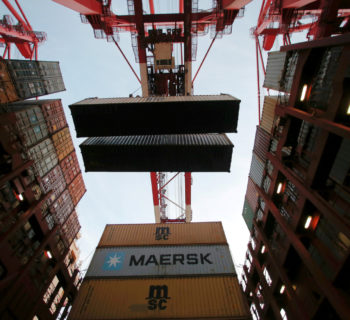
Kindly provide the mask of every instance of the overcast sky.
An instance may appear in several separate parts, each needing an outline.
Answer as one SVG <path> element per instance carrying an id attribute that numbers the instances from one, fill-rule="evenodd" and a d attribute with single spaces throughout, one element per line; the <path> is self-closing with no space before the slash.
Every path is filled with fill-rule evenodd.
<path id="1" fill-rule="evenodd" d="M 51 1 L 45 0 L 22 0 L 20 3 L 34 30 L 47 32 L 47 41 L 39 47 L 39 60 L 59 61 L 66 88 L 65 92 L 48 96 L 45 98 L 61 98 L 82 170 L 87 190 L 77 209 L 82 227 L 81 232 L 82 236 L 78 243 L 81 249 L 81 257 L 84 261 L 83 270 L 87 267 L 106 224 L 131 223 L 154 223 L 154 215 L 149 173 L 85 173 L 79 147 L 83 139 L 77 139 L 68 105 L 89 97 L 125 97 L 139 88 L 139 84 L 113 43 L 102 40 L 95 39 L 90 25 L 81 23 L 79 14 Z M 236 19 L 233 25 L 232 34 L 216 40 L 194 84 L 194 95 L 228 93 L 241 100 L 237 134 L 228 135 L 234 145 L 231 168 L 231 173 L 193 173 L 192 199 L 193 221 L 222 221 L 237 270 L 240 273 L 249 236 L 248 230 L 242 217 L 242 211 L 247 182 L 256 127 L 258 121 L 256 65 L 254 40 L 250 34 L 250 28 L 256 25 L 260 5 L 260 1 L 255 1 L 247 6 L 243 18 Z M 198 38 L 197 60 L 192 66 L 194 75 L 212 39 L 208 36 Z M 119 43 L 128 58 L 138 72 L 131 46 L 129 33 L 121 33 Z M 126 0 L 113 0 L 114 13 L 124 13 L 117 8 L 125 8 Z M 199 7 L 205 7 L 207 2 L 199 0 Z M 154 2 L 156 9 L 163 0 Z M 14 52 L 12 58 L 22 58 Z M 2 5 L 2 13 L 7 13 Z M 141 94 L 140 90 L 135 93 Z"/>

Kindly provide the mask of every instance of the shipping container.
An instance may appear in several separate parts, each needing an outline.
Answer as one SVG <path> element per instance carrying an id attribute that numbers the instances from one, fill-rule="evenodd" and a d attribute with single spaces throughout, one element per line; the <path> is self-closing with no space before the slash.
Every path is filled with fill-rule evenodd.
<path id="1" fill-rule="evenodd" d="M 244 220 L 245 220 L 247 226 L 250 231 L 252 231 L 254 215 L 254 211 L 249 204 L 249 203 L 246 198 L 244 203 L 242 215 Z"/>
<path id="2" fill-rule="evenodd" d="M 66 220 L 60 229 L 62 234 L 62 238 L 64 241 L 67 247 L 69 247 L 77 235 L 81 227 L 79 221 L 76 211 L 73 211 Z"/>
<path id="3" fill-rule="evenodd" d="M 45 193 L 48 193 L 52 189 L 53 193 L 48 200 L 49 204 L 53 203 L 60 195 L 65 189 L 66 187 L 66 183 L 61 169 L 59 165 L 56 165 L 49 173 L 42 178 L 40 184 Z"/>
<path id="4" fill-rule="evenodd" d="M 50 210 L 55 220 L 58 224 L 62 225 L 74 210 L 74 206 L 68 190 L 66 189 L 54 203 L 49 206 Z"/>
<path id="5" fill-rule="evenodd" d="M 105 229 L 98 245 L 99 248 L 105 247 L 136 246 L 153 246 L 158 245 L 162 246 L 167 245 L 197 245 L 220 244 L 227 244 L 227 242 L 221 222 L 199 222 L 195 223 L 166 224 L 124 224 L 106 225 Z"/>
<path id="6" fill-rule="evenodd" d="M 265 130 L 268 134 L 270 134 L 273 126 L 275 115 L 275 109 L 278 101 L 278 97 L 276 96 L 265 96 L 262 114 L 260 127 Z"/>
<path id="7" fill-rule="evenodd" d="M 67 127 L 63 129 L 54 134 L 53 133 L 52 139 L 56 149 L 59 161 L 63 160 L 64 158 L 74 150 L 74 146 L 72 140 L 69 129 L 68 127 Z"/>
<path id="8" fill-rule="evenodd" d="M 252 209 L 255 211 L 256 208 L 258 204 L 258 197 L 259 195 L 255 187 L 255 185 L 253 181 L 249 178 L 248 179 L 248 183 L 247 187 L 246 198 Z"/>
<path id="9" fill-rule="evenodd" d="M 78 160 L 76 154 L 75 150 L 72 152 L 60 162 L 60 164 L 67 184 L 70 184 L 73 180 L 80 172 L 80 168 Z"/>
<path id="10" fill-rule="evenodd" d="M 53 168 L 58 164 L 58 160 L 54 146 L 51 141 L 52 140 L 48 138 L 43 141 L 39 143 L 28 149 L 27 154 L 30 160 L 34 160 L 35 164 L 34 165 L 36 173 L 41 177 L 45 175 Z"/>
<path id="11" fill-rule="evenodd" d="M 52 62 L 46 61 L 46 62 L 27 60 L 4 60 L 7 66 L 8 73 L 15 88 L 18 99 L 26 99 L 44 95 L 65 90 L 61 72 L 56 67 L 50 71 L 50 69 L 46 69 L 46 73 L 45 77 L 40 69 L 40 64 L 53 65 L 58 65 L 58 62 Z"/>
<path id="12" fill-rule="evenodd" d="M 142 136 L 100 137 L 89 138 L 80 145 L 84 161 L 86 172 L 93 171 L 108 171 L 117 172 L 121 171 L 136 172 L 164 171 L 169 172 L 229 172 L 230 169 L 233 145 L 225 134 L 198 134 L 196 135 L 164 135 Z"/>
<path id="13" fill-rule="evenodd" d="M 299 56 L 297 51 L 293 51 L 285 52 L 279 51 L 277 52 L 269 52 L 268 55 L 265 78 L 263 86 L 266 88 L 272 89 L 277 91 L 290 92 L 292 84 L 293 84 L 295 71 Z"/>
<path id="14" fill-rule="evenodd" d="M 261 187 L 262 183 L 263 176 L 264 170 L 264 163 L 258 156 L 253 153 L 252 158 L 251 166 L 250 167 L 249 176 L 255 184 Z"/>
<path id="15" fill-rule="evenodd" d="M 0 75 L 1 73 L 0 82 L 0 104 L 4 104 L 12 102 L 19 100 L 19 98 L 14 85 L 8 72 L 7 65 L 5 61 L 4 60 L 0 60 Z"/>
<path id="16" fill-rule="evenodd" d="M 237 125 L 240 100 L 226 94 L 222 95 L 151 97 L 141 98 L 89 98 L 71 105 L 70 107 L 77 134 L 77 137 L 86 137 L 130 135 L 184 134 L 192 133 L 237 132 Z"/>
<path id="17" fill-rule="evenodd" d="M 257 126 L 253 150 L 256 155 L 258 155 L 264 162 L 266 159 L 266 153 L 268 152 L 270 143 L 270 134 L 264 130 L 261 126 Z"/>
<path id="18" fill-rule="evenodd" d="M 49 132 L 52 134 L 64 128 L 65 127 L 67 127 L 67 123 L 63 108 L 61 101 L 61 100 L 57 99 L 59 100 L 54 99 L 56 100 L 43 100 L 41 106 L 42 109 L 46 120 Z"/>
<path id="19" fill-rule="evenodd" d="M 212 245 L 208 246 L 152 246 L 97 248 L 85 276 L 87 278 L 104 278 L 127 277 L 155 277 L 201 275 L 236 275 L 230 251 L 227 245 Z"/>
<path id="20" fill-rule="evenodd" d="M 84 194 L 85 194 L 86 190 L 83 178 L 81 173 L 79 174 L 78 174 L 76 178 L 69 184 L 68 189 L 70 193 L 74 206 L 76 206 Z"/>
<path id="21" fill-rule="evenodd" d="M 249 312 L 238 281 L 237 277 L 227 276 L 225 277 L 168 278 L 125 279 L 91 280 L 85 280 L 80 288 L 71 312 L 69 318 L 73 320 L 84 319 L 206 319 L 251 319 Z"/>
<path id="22" fill-rule="evenodd" d="M 350 165 L 350 140 L 344 138 L 340 146 L 339 151 L 338 151 L 331 170 L 329 176 L 339 184 L 341 185 L 345 184 L 345 179 L 349 179 Z"/>

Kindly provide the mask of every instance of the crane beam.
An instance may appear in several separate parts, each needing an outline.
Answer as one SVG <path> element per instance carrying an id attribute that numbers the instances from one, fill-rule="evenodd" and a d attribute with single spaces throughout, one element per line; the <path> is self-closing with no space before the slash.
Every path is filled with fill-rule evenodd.
<path id="1" fill-rule="evenodd" d="M 53 0 L 53 1 L 66 7 L 72 10 L 85 15 L 97 14 L 101 14 L 102 12 L 102 6 L 101 1 L 95 0 Z"/>

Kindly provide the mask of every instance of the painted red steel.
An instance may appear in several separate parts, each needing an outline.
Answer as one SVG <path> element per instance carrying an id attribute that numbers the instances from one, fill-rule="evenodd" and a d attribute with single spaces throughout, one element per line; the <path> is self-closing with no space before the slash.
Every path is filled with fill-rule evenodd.
<path id="1" fill-rule="evenodd" d="M 70 193 L 74 206 L 76 206 L 86 191 L 86 189 L 83 178 L 81 173 L 69 184 L 68 189 Z"/>
<path id="2" fill-rule="evenodd" d="M 78 161 L 75 150 L 71 153 L 60 162 L 61 167 L 67 184 L 70 184 L 80 171 L 80 167 Z"/>
<path id="3" fill-rule="evenodd" d="M 192 177 L 191 179 L 191 174 L 190 172 L 186 172 L 185 175 L 185 201 L 186 205 L 191 205 L 191 183 Z"/>
<path id="4" fill-rule="evenodd" d="M 259 158 L 263 160 L 264 162 L 266 159 L 266 152 L 268 151 L 270 142 L 270 134 L 265 131 L 262 127 L 258 126 L 257 127 L 255 139 L 253 150 L 255 154 L 259 156 Z"/>
<path id="5" fill-rule="evenodd" d="M 3 54 L 3 58 L 7 55 L 8 58 L 11 58 L 11 44 L 14 43 L 20 52 L 23 57 L 27 59 L 32 59 L 35 54 L 35 59 L 38 59 L 37 52 L 38 43 L 44 41 L 46 37 L 45 33 L 41 32 L 34 32 L 17 0 L 15 1 L 18 8 L 23 17 L 23 19 L 20 15 L 8 0 L 3 0 L 4 4 L 16 19 L 18 22 L 18 26 L 13 26 L 5 24 L 0 23 L 0 42 L 5 43 L 6 47 Z"/>

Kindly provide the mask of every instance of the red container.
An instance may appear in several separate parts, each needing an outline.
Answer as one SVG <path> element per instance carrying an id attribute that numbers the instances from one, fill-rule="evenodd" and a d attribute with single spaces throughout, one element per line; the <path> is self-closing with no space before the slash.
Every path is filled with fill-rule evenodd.
<path id="1" fill-rule="evenodd" d="M 70 246 L 80 229 L 81 227 L 76 211 L 73 211 L 67 219 L 66 222 L 62 225 L 61 230 L 63 237 L 64 241 L 66 242 L 67 246 Z"/>
<path id="2" fill-rule="evenodd" d="M 61 195 L 50 207 L 51 212 L 53 215 L 56 222 L 61 225 L 63 224 L 72 212 L 74 210 L 74 206 L 70 195 L 68 190 L 66 189 Z"/>
<path id="3" fill-rule="evenodd" d="M 76 206 L 86 191 L 86 190 L 83 178 L 81 172 L 71 183 L 68 187 L 74 206 Z"/>
<path id="4" fill-rule="evenodd" d="M 63 174 L 67 184 L 70 184 L 74 179 L 80 172 L 80 168 L 77 157 L 75 151 L 73 151 L 59 163 L 63 172 Z"/>
<path id="5" fill-rule="evenodd" d="M 270 141 L 270 134 L 263 129 L 262 127 L 258 126 L 257 127 L 255 139 L 253 150 L 256 155 L 258 155 L 264 162 L 266 159 L 266 153 L 268 152 Z"/>
<path id="6" fill-rule="evenodd" d="M 58 100 L 44 100 L 42 106 L 41 104 L 42 111 L 45 117 L 47 123 L 48 129 L 48 131 L 52 134 L 58 131 L 67 126 L 67 123 L 62 104 L 60 99 Z"/>
<path id="7" fill-rule="evenodd" d="M 258 193 L 255 188 L 254 182 L 249 178 L 248 177 L 248 182 L 246 195 L 246 199 L 248 202 L 253 211 L 255 211 L 257 207 L 258 203 Z"/>
<path id="8" fill-rule="evenodd" d="M 45 193 L 48 193 L 52 189 L 53 193 L 49 200 L 48 200 L 50 204 L 54 202 L 60 195 L 64 190 L 66 187 L 66 182 L 63 175 L 61 168 L 58 164 L 46 175 L 41 179 L 41 186 Z"/>

